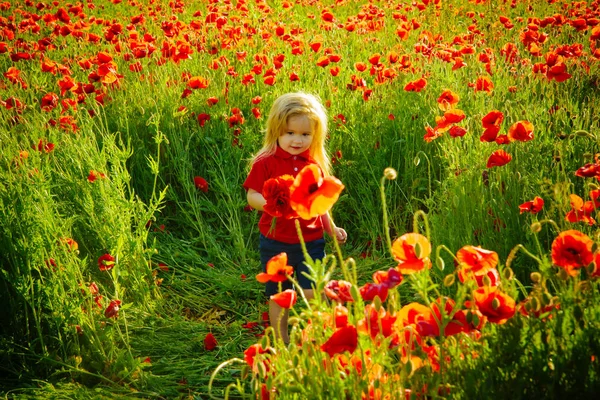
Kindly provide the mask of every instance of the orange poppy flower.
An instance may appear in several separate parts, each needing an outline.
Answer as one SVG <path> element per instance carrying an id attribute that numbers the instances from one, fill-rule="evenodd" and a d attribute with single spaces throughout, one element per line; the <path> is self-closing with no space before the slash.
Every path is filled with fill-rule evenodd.
<path id="1" fill-rule="evenodd" d="M 367 69 L 367 65 L 365 63 L 361 62 L 356 62 L 354 65 L 355 69 L 360 72 L 362 72 L 366 70 Z"/>
<path id="2" fill-rule="evenodd" d="M 486 166 L 489 168 L 500 166 L 504 166 L 512 160 L 512 156 L 503 150 L 496 150 L 496 151 L 492 153 L 488 159 Z"/>
<path id="3" fill-rule="evenodd" d="M 382 271 L 384 270 L 376 271 L 373 275 L 373 281 L 377 284 L 382 284 L 386 285 L 390 289 L 391 289 L 399 285 L 402 281 L 403 277 L 399 271 L 394 268 L 389 268 L 388 271 Z"/>
<path id="4" fill-rule="evenodd" d="M 431 268 L 431 260 L 428 258 L 431 252 L 431 245 L 428 239 L 423 235 L 416 233 L 407 233 L 398 238 L 393 242 L 392 247 L 393 257 L 399 262 L 397 269 L 404 274 L 409 274 Z"/>
<path id="5" fill-rule="evenodd" d="M 475 91 L 484 91 L 490 93 L 492 92 L 494 88 L 494 84 L 493 83 L 487 76 L 482 76 L 484 77 L 478 77 L 475 83 Z"/>
<path id="6" fill-rule="evenodd" d="M 466 275 L 482 276 L 487 274 L 492 269 L 496 268 L 499 258 L 496 252 L 478 247 L 467 245 L 458 250 L 456 256 L 460 264 L 461 270 L 466 273 Z"/>
<path id="7" fill-rule="evenodd" d="M 454 107 L 459 101 L 459 95 L 448 89 L 443 91 L 441 95 L 438 97 L 437 102 L 440 109 L 446 111 L 454 108 Z"/>
<path id="8" fill-rule="evenodd" d="M 541 197 L 537 196 L 533 199 L 535 200 L 529 201 L 524 203 L 519 206 L 520 211 L 520 215 L 521 214 L 525 212 L 529 212 L 533 214 L 536 214 L 542 210 L 544 205 L 544 201 Z"/>
<path id="9" fill-rule="evenodd" d="M 508 137 L 512 140 L 510 141 L 517 140 L 524 142 L 529 141 L 534 139 L 533 132 L 534 128 L 532 123 L 528 121 L 518 121 L 511 126 L 508 131 Z"/>
<path id="10" fill-rule="evenodd" d="M 189 79 L 187 86 L 192 89 L 203 89 L 207 88 L 209 84 L 208 80 L 204 78 L 199 76 L 196 76 Z"/>
<path id="11" fill-rule="evenodd" d="M 296 177 L 294 182 L 290 190 L 290 202 L 292 209 L 296 211 L 300 217 L 307 220 L 325 214 L 336 202 L 344 186 L 338 179 L 332 176 L 324 177 L 319 167 L 315 164 L 310 164 L 303 168 Z"/>
<path id="12" fill-rule="evenodd" d="M 566 270 L 569 275 L 573 276 L 577 275 L 577 268 L 586 267 L 594 260 L 592 252 L 593 241 L 585 234 L 576 230 L 569 230 L 561 232 L 553 242 L 551 248 L 552 263 L 557 266 Z"/>
<path id="13" fill-rule="evenodd" d="M 593 201 L 588 201 L 584 202 L 582 198 L 574 194 L 570 194 L 570 204 L 572 209 L 566 214 L 565 219 L 566 220 L 573 223 L 580 222 L 584 222 L 589 224 L 590 226 L 596 223 L 595 219 L 591 216 L 595 211 L 598 207 L 595 197 Z"/>
<path id="14" fill-rule="evenodd" d="M 388 314 L 385 309 L 386 308 L 381 307 L 378 312 L 372 304 L 367 304 L 364 309 L 365 318 L 358 321 L 357 326 L 357 331 L 368 334 L 372 339 L 376 339 L 377 335 L 381 333 L 385 337 L 389 337 L 393 332 L 393 326 L 397 318 L 393 315 Z"/>
<path id="15" fill-rule="evenodd" d="M 274 282 L 283 282 L 287 280 L 289 275 L 293 274 L 294 269 L 292 266 L 288 266 L 287 263 L 288 258 L 286 253 L 280 253 L 270 259 L 267 263 L 266 269 L 266 273 L 259 273 L 256 277 L 257 280 L 262 283 L 265 283 L 269 281 Z"/>
<path id="16" fill-rule="evenodd" d="M 506 294 L 500 291 L 498 287 L 490 286 L 484 286 L 477 289 L 473 292 L 473 297 L 475 304 L 480 312 L 492 323 L 503 324 L 509 319 L 514 316 L 516 309 L 516 303 L 514 299 Z"/>
<path id="17" fill-rule="evenodd" d="M 292 289 L 288 289 L 284 291 L 271 296 L 270 295 L 270 299 L 283 308 L 288 309 L 292 308 L 295 304 L 297 300 L 297 293 Z"/>
<path id="18" fill-rule="evenodd" d="M 356 327 L 351 325 L 350 325 L 337 329 L 327 341 L 321 346 L 321 350 L 327 352 L 331 358 L 336 354 L 344 353 L 346 351 L 353 354 L 358 344 L 358 335 Z"/>

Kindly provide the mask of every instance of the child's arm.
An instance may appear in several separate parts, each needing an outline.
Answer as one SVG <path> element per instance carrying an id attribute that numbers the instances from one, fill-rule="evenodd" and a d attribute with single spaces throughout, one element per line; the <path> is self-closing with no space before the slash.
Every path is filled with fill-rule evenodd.
<path id="1" fill-rule="evenodd" d="M 264 210 L 264 205 L 266 204 L 266 200 L 265 199 L 261 193 L 255 190 L 250 188 L 247 193 L 247 200 L 249 205 L 253 208 L 257 210 L 262 211 Z"/>
<path id="2" fill-rule="evenodd" d="M 346 242 L 347 238 L 347 234 L 344 228 L 336 227 L 328 212 L 322 216 L 323 226 L 325 231 L 331 236 L 335 236 L 338 242 L 342 244 Z"/>

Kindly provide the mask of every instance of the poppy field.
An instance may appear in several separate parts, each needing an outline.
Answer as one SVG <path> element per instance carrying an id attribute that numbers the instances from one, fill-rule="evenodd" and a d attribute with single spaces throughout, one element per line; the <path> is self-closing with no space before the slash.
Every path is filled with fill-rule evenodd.
<path id="1" fill-rule="evenodd" d="M 6 398 L 373 399 L 592 398 L 600 392 L 600 232 L 597 227 L 600 196 L 600 9 L 599 1 L 373 0 L 210 0 L 206 1 L 128 0 L 0 1 L 0 333 L 0 394 Z M 297 90 L 319 95 L 329 116 L 327 145 L 334 175 L 324 179 L 337 193 L 325 193 L 319 180 L 305 186 L 310 171 L 272 183 L 290 192 L 284 209 L 308 220 L 316 215 L 306 193 L 349 234 L 344 245 L 327 236 L 327 258 L 310 265 L 318 296 L 308 302 L 301 291 L 284 291 L 273 298 L 290 312 L 290 344 L 277 341 L 269 324 L 263 282 L 290 278 L 285 256 L 273 258 L 262 274 L 258 251 L 258 212 L 248 207 L 243 186 L 253 154 L 261 148 L 269 107 L 279 95 Z"/>

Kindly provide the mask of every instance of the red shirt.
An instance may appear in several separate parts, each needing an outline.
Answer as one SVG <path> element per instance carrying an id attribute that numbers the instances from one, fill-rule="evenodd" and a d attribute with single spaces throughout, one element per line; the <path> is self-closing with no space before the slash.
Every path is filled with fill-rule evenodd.
<path id="1" fill-rule="evenodd" d="M 317 163 L 310 155 L 308 150 L 296 156 L 289 153 L 282 149 L 278 145 L 275 154 L 259 160 L 252 165 L 251 170 L 243 185 L 246 190 L 252 189 L 260 193 L 262 193 L 264 183 L 269 179 L 278 177 L 282 175 L 291 175 L 295 177 L 306 165 Z M 300 243 L 297 233 L 294 219 L 276 218 L 274 229 L 272 227 L 272 223 L 273 217 L 264 211 L 259 221 L 259 231 L 265 236 L 271 239 L 290 244 L 295 244 Z M 308 242 L 323 238 L 323 227 L 321 217 L 319 216 L 310 220 L 299 219 L 304 241 Z"/>

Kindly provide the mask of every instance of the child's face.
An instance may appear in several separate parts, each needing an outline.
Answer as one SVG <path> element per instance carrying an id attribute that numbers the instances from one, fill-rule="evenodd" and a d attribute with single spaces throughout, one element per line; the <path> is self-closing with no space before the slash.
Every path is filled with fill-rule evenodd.
<path id="1" fill-rule="evenodd" d="M 283 133 L 279 136 L 278 141 L 279 146 L 284 150 L 293 155 L 298 155 L 307 150 L 310 146 L 313 140 L 313 127 L 310 119 L 304 115 L 295 115 L 288 118 L 286 128 Z"/>

